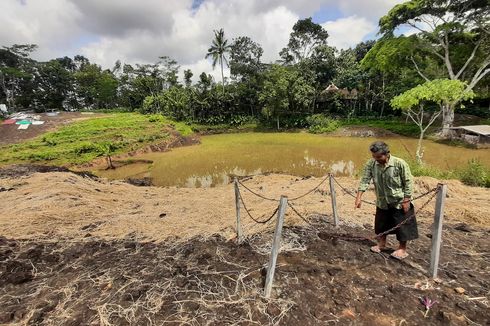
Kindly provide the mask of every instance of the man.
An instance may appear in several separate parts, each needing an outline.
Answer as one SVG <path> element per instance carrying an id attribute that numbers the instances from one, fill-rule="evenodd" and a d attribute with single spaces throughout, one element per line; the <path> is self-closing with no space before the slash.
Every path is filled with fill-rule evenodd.
<path id="1" fill-rule="evenodd" d="M 416 221 L 414 208 L 411 202 L 413 183 L 413 178 L 408 165 L 405 161 L 390 154 L 389 148 L 387 144 L 381 141 L 377 141 L 369 146 L 372 157 L 365 166 L 363 176 L 360 183 L 355 203 L 355 208 L 360 208 L 362 203 L 361 199 L 363 194 L 367 189 L 372 179 L 375 187 L 376 198 L 375 233 L 378 234 L 385 232 L 398 224 L 408 218 L 408 222 L 388 234 L 395 234 L 399 243 L 399 247 L 390 255 L 394 258 L 399 259 L 403 259 L 408 256 L 407 249 L 407 241 L 418 238 L 417 222 Z M 378 253 L 386 248 L 386 235 L 378 238 L 378 245 L 371 247 L 371 251 Z"/>

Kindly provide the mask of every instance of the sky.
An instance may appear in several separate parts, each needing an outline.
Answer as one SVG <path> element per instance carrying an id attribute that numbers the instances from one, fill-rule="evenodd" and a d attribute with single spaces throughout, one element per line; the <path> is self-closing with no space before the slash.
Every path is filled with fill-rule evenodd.
<path id="1" fill-rule="evenodd" d="M 36 43 L 39 47 L 33 57 L 38 60 L 47 60 L 64 56 L 83 55 L 106 68 L 111 68 L 118 59 L 125 63 L 155 63 L 159 56 L 168 56 L 178 61 L 182 70 L 191 69 L 196 77 L 202 72 L 210 73 L 218 79 L 220 72 L 212 68 L 210 61 L 204 58 L 213 37 L 213 30 L 223 28 L 228 40 L 241 36 L 248 36 L 264 48 L 262 61 L 273 62 L 279 58 L 278 53 L 287 43 L 294 23 L 303 18 L 312 17 L 314 22 L 322 25 L 329 33 L 328 44 L 341 49 L 352 47 L 361 41 L 376 38 L 378 19 L 403 0 L 215 0 L 0 0 L 0 47 L 15 44 Z"/>

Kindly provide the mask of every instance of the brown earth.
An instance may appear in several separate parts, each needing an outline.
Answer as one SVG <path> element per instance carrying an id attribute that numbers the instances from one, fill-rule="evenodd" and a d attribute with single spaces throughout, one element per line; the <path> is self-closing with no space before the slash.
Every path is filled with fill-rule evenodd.
<path id="1" fill-rule="evenodd" d="M 285 325 L 488 325 L 490 321 L 489 227 L 490 193 L 488 189 L 467 187 L 456 181 L 448 181 L 448 195 L 438 284 L 426 276 L 430 257 L 430 225 L 433 214 L 433 202 L 423 211 L 418 212 L 420 238 L 411 244 L 411 257 L 401 262 L 390 259 L 387 253 L 374 254 L 369 251 L 370 241 L 349 239 L 351 235 L 371 236 L 374 207 L 365 204 L 361 209 L 353 209 L 353 198 L 337 189 L 338 208 L 342 223 L 339 229 L 331 225 L 330 199 L 326 184 L 294 204 L 311 224 L 306 224 L 288 208 L 282 250 L 279 257 L 272 299 L 264 299 L 261 294 L 274 223 L 256 224 L 245 216 L 243 222 L 247 241 L 239 246 L 235 241 L 235 215 L 233 186 L 199 189 L 142 187 L 65 172 L 15 172 L 16 167 L 0 171 L 0 234 L 6 238 L 0 238 L 0 324 L 85 325 L 217 324 L 222 325 L 276 324 Z M 320 178 L 300 178 L 283 175 L 269 175 L 250 178 L 243 183 L 260 194 L 275 198 L 282 194 L 292 197 L 305 193 L 319 184 Z M 245 202 L 257 219 L 271 216 L 277 203 L 261 200 L 242 189 Z M 437 179 L 416 177 L 415 195 L 426 192 L 437 184 Z M 438 301 L 425 318 L 419 298 L 424 296 Z M 351 190 L 355 189 L 358 180 L 339 177 L 339 182 Z M 466 291 L 463 295 L 455 291 L 459 286 Z M 372 200 L 374 195 L 368 192 L 365 199 Z M 419 208 L 425 198 L 415 202 Z"/>
<path id="2" fill-rule="evenodd" d="M 94 114 L 83 114 L 80 112 L 61 112 L 56 116 L 47 116 L 46 113 L 35 113 L 41 116 L 40 120 L 46 122 L 41 125 L 31 125 L 25 130 L 18 130 L 18 125 L 15 124 L 5 125 L 0 124 L 0 145 L 7 145 L 21 142 L 38 136 L 46 132 L 51 131 L 59 127 L 70 123 L 76 121 L 84 120 L 96 117 L 99 117 L 105 115 L 100 113 Z"/>
<path id="3" fill-rule="evenodd" d="M 399 135 L 385 129 L 375 127 L 357 126 L 350 126 L 348 127 L 343 127 L 336 130 L 328 134 L 329 136 L 340 137 L 394 137 Z"/>

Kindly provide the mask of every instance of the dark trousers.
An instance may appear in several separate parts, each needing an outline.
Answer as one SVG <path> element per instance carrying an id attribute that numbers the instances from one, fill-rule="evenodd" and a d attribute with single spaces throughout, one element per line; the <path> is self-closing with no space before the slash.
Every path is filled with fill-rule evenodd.
<path id="1" fill-rule="evenodd" d="M 406 241 L 413 240 L 418 238 L 418 232 L 417 223 L 415 215 L 415 210 L 413 204 L 410 204 L 410 208 L 406 214 L 402 209 L 397 209 L 393 207 L 389 207 L 387 210 L 376 207 L 375 224 L 375 233 L 378 234 L 382 233 L 394 227 L 409 217 L 408 221 L 398 228 L 390 232 L 389 234 L 395 234 L 398 241 Z"/>

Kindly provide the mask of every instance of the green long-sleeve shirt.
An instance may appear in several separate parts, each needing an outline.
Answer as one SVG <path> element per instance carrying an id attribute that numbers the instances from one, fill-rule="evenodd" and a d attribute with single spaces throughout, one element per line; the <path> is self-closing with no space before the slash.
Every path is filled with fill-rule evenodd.
<path id="1" fill-rule="evenodd" d="M 404 198 L 411 198 L 413 189 L 413 177 L 407 163 L 403 160 L 392 155 L 391 154 L 386 165 L 380 164 L 373 159 L 371 159 L 365 164 L 364 171 L 358 190 L 363 192 L 366 191 L 372 179 L 373 180 L 377 199 L 376 202 L 377 207 L 383 209 L 387 209 L 389 205 L 393 205 L 399 209 Z"/>

